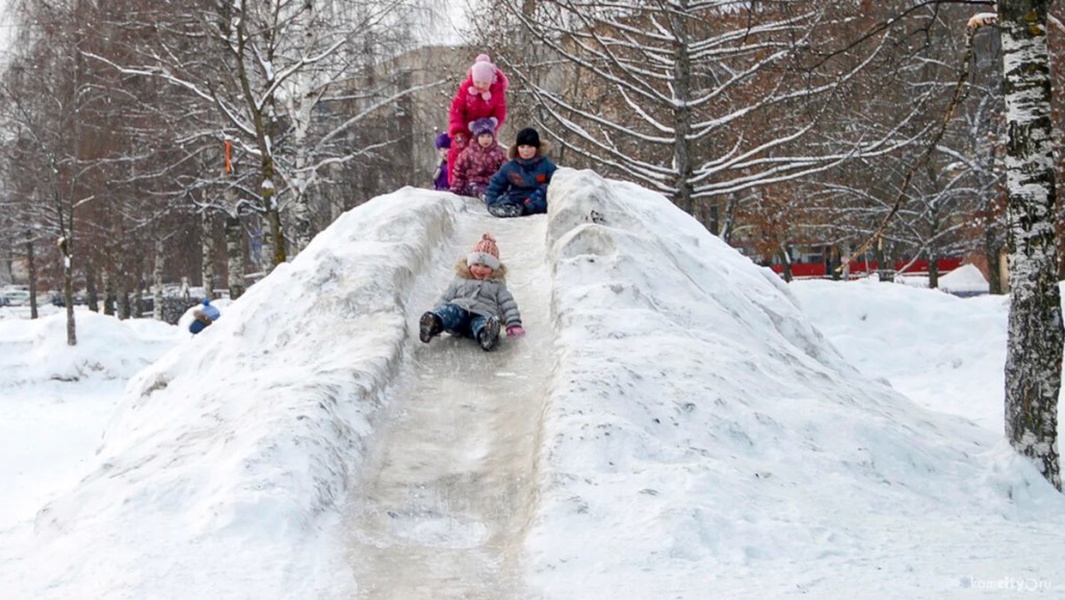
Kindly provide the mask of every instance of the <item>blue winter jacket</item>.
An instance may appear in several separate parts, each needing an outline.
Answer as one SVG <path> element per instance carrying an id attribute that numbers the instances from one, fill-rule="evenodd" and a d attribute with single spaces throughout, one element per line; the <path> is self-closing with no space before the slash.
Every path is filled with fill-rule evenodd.
<path id="1" fill-rule="evenodd" d="M 489 206 L 500 204 L 517 204 L 523 206 L 523 214 L 545 213 L 547 209 L 546 190 L 553 174 L 558 167 L 546 157 L 538 155 L 528 160 L 516 157 L 504 164 L 489 181 L 485 202 Z"/>

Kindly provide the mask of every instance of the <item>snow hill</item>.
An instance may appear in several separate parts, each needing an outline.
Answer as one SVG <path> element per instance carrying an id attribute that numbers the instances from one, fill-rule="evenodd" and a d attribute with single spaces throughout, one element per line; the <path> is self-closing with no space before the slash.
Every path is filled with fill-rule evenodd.
<path id="1" fill-rule="evenodd" d="M 698 599 L 748 596 L 822 598 L 1006 597 L 1000 582 L 1058 595 L 1065 503 L 1026 462 L 1015 457 L 996 434 L 962 418 L 931 412 L 862 374 L 822 338 L 780 277 L 744 258 L 657 194 L 585 171 L 559 170 L 551 187 L 549 216 L 495 220 L 477 203 L 448 194 L 408 188 L 372 200 L 340 218 L 295 259 L 252 288 L 200 336 L 187 339 L 132 379 L 103 440 L 91 475 L 38 513 L 36 539 L 8 598 L 289 598 Z M 417 341 L 416 320 L 447 284 L 454 264 L 486 230 L 495 234 L 529 333 L 488 355 L 466 340 L 444 337 L 426 345 Z"/>

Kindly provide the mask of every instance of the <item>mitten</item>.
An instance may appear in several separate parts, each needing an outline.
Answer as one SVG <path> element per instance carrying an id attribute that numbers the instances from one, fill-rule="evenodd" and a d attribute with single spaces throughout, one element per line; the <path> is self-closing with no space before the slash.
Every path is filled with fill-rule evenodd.
<path id="1" fill-rule="evenodd" d="M 534 191 L 524 202 L 526 214 L 543 213 L 547 212 L 546 193 L 546 189 L 542 187 Z"/>
<path id="2" fill-rule="evenodd" d="M 520 325 L 512 325 L 507 327 L 506 331 L 508 336 L 513 337 L 519 337 L 524 336 L 525 332 L 524 328 Z"/>

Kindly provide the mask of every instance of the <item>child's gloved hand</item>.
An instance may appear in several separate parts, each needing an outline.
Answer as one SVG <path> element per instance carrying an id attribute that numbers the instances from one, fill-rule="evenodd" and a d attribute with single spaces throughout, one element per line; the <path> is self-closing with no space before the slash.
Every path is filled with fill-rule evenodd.
<path id="1" fill-rule="evenodd" d="M 510 337 L 519 337 L 524 336 L 525 332 L 524 328 L 520 325 L 514 325 L 507 327 L 507 335 Z"/>

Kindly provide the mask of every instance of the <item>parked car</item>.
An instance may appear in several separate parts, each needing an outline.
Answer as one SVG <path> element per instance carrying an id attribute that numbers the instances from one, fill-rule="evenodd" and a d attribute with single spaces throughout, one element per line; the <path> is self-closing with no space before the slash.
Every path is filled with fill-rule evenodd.
<path id="1" fill-rule="evenodd" d="M 30 303 L 30 292 L 26 290 L 11 289 L 0 292 L 0 297 L 4 297 L 6 305 L 11 306 L 28 306 Z"/>

